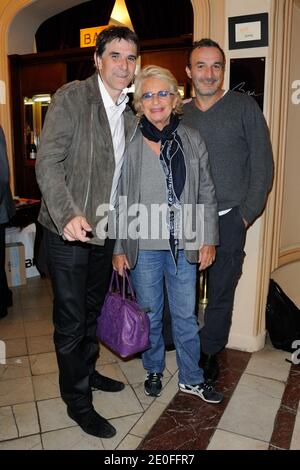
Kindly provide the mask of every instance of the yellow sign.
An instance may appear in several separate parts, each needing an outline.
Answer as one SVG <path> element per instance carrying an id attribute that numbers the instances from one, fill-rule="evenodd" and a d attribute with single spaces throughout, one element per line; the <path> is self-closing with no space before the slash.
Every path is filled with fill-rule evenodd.
<path id="1" fill-rule="evenodd" d="M 82 29 L 80 31 L 80 46 L 81 48 L 86 47 L 90 47 L 95 46 L 96 42 L 97 36 L 101 31 L 109 26 L 110 25 L 106 25 L 102 26 Z"/>

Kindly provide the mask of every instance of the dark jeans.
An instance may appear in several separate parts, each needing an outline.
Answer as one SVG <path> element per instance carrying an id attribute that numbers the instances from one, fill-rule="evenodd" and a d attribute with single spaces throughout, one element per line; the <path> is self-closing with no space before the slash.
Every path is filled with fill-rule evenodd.
<path id="1" fill-rule="evenodd" d="M 238 281 L 242 273 L 242 267 L 245 255 L 244 250 L 246 235 L 246 230 L 237 206 L 228 213 L 219 218 L 219 226 L 220 244 L 217 248 L 216 259 L 214 263 L 208 270 L 208 304 L 205 310 L 204 319 L 204 326 L 201 331 L 201 347 L 203 352 L 207 354 L 215 354 L 224 348 L 227 343 L 231 325 L 234 297 Z"/>
<path id="2" fill-rule="evenodd" d="M 9 289 L 8 290 L 7 279 L 5 269 L 5 229 L 6 225 L 4 224 L 0 224 L 0 311 L 6 309 L 7 305 L 7 300 Z"/>
<path id="3" fill-rule="evenodd" d="M 108 287 L 112 266 L 111 262 L 114 244 L 113 240 L 107 240 L 104 246 L 95 245 L 78 242 L 67 242 L 57 235 L 45 229 L 44 234 L 48 266 L 52 282 L 54 298 L 53 310 L 54 330 L 54 340 L 59 370 L 59 380 L 62 399 L 74 413 L 83 413 L 92 408 L 92 395 L 89 383 L 89 378 L 95 370 L 95 364 L 99 354 L 99 344 L 96 334 L 96 320 L 103 304 Z"/>

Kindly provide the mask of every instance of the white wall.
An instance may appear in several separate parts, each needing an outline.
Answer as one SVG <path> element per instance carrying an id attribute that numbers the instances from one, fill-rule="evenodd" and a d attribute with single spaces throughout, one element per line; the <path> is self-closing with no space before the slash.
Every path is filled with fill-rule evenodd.
<path id="1" fill-rule="evenodd" d="M 250 351 L 260 350 L 264 345 L 265 337 L 265 331 L 256 332 L 257 315 L 256 308 L 256 303 L 258 292 L 258 286 L 257 284 L 261 254 L 262 221 L 260 217 L 248 231 L 245 249 L 246 255 L 243 270 L 243 274 L 239 282 L 236 293 L 234 306 L 233 321 L 228 346 L 229 347 Z M 230 58 L 255 57 L 266 57 L 266 72 L 265 83 L 268 84 L 269 52 L 269 47 L 259 48 L 253 48 L 238 50 L 228 50 L 228 18 L 231 17 L 266 12 L 270 12 L 271 4 L 271 0 L 226 0 L 225 31 L 225 51 L 228 59 L 227 61 L 229 67 Z M 267 89 L 265 85 L 265 97 L 264 108 L 267 109 Z M 229 75 L 227 71 L 225 84 L 229 85 Z"/>
<path id="2" fill-rule="evenodd" d="M 287 137 L 286 158 L 283 203 L 283 216 L 281 229 L 280 252 L 296 247 L 300 247 L 300 218 L 299 213 L 300 191 L 300 185 L 299 181 L 300 173 L 299 137 L 300 123 L 300 103 L 296 104 L 292 102 L 292 95 L 294 91 L 292 88 L 293 81 L 300 80 L 300 56 L 299 52 L 300 36 L 300 1 L 298 6 L 294 3 L 293 14 L 291 55 L 290 76 L 290 94 L 291 98 L 289 104 L 288 114 Z M 300 98 L 300 90 L 299 88 L 298 102 Z M 298 287 L 300 291 L 300 286 L 298 281 Z"/>

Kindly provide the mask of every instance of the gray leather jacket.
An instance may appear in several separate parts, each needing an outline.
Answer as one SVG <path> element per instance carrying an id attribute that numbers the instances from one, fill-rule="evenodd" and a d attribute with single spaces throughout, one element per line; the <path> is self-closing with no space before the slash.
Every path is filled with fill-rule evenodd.
<path id="1" fill-rule="evenodd" d="M 178 127 L 178 133 L 181 138 L 185 157 L 186 169 L 186 180 L 183 195 L 183 204 L 188 204 L 195 209 L 197 204 L 202 204 L 203 212 L 203 219 L 200 228 L 203 232 L 200 236 L 203 245 L 217 245 L 219 241 L 218 220 L 217 204 L 214 185 L 211 177 L 207 151 L 204 141 L 201 137 L 199 131 L 190 128 L 180 123 Z M 118 190 L 118 198 L 119 204 L 116 208 L 117 212 L 117 227 L 121 218 L 124 221 L 124 212 L 133 205 L 139 203 L 140 199 L 140 190 L 142 159 L 143 136 L 138 128 L 125 153 L 124 162 Z M 118 238 L 115 245 L 114 254 L 126 254 L 131 269 L 135 266 L 137 259 L 139 246 L 138 239 L 134 239 L 129 237 Z M 188 230 L 184 230 L 183 242 L 185 254 L 188 261 L 192 263 L 197 263 L 200 246 L 194 243 L 191 245 L 186 236 Z M 192 228 L 193 231 L 196 227 L 196 211 L 194 211 L 191 218 L 188 223 L 184 220 L 185 229 Z M 133 217 L 127 217 L 126 222 L 127 224 L 126 231 Z M 127 208 L 122 202 L 122 196 L 127 196 L 126 204 Z M 138 217 L 138 210 L 134 217 Z M 120 230 L 124 230 L 123 225 Z"/>
<path id="2" fill-rule="evenodd" d="M 96 227 L 103 217 L 96 215 L 99 205 L 109 203 L 111 189 L 115 166 L 113 146 L 109 124 L 98 85 L 97 72 L 85 81 L 76 81 L 66 84 L 56 92 L 47 113 L 39 147 L 36 164 L 36 176 L 43 198 L 39 218 L 40 223 L 50 230 L 61 235 L 66 224 L 75 216 L 82 215 L 86 217 L 93 230 L 93 237 L 90 243 L 103 245 L 105 240 L 97 238 Z M 125 137 L 127 142 L 133 134 L 136 126 L 136 120 L 130 108 L 126 107 L 124 114 Z"/>

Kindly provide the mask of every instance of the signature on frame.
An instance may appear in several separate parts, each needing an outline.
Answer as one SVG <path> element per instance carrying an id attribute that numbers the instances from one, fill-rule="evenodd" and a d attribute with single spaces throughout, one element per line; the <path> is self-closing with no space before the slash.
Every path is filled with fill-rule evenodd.
<path id="1" fill-rule="evenodd" d="M 248 90 L 248 91 L 244 88 L 246 84 L 246 82 L 241 82 L 232 88 L 232 91 L 236 91 L 247 94 L 250 96 L 256 97 L 263 96 L 263 93 L 258 93 L 260 94 L 255 93 L 255 90 L 253 91 Z"/>

